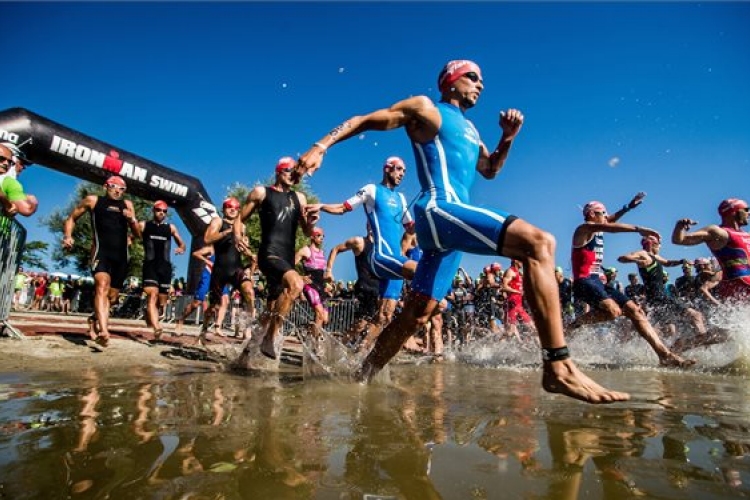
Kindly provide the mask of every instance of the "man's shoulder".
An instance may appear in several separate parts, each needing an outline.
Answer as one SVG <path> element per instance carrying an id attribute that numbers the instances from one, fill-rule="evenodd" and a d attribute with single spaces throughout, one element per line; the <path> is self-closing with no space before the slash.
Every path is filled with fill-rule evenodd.
<path id="1" fill-rule="evenodd" d="M 25 195 L 23 191 L 23 187 L 21 183 L 16 179 L 12 177 L 6 176 L 2 180 L 0 187 L 10 201 L 20 201 L 25 199 Z"/>

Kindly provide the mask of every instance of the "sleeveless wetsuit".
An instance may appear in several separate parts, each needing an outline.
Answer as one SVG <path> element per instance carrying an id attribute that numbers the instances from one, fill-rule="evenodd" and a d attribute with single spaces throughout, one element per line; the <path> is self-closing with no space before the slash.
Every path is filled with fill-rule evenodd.
<path id="1" fill-rule="evenodd" d="M 730 298 L 746 300 L 750 299 L 750 234 L 745 232 L 721 226 L 728 234 L 729 240 L 723 248 L 711 251 L 721 266 L 723 273 L 721 282 L 715 288 L 716 294 L 721 298 L 726 299 Z"/>
<path id="2" fill-rule="evenodd" d="M 323 304 L 323 300 L 329 296 L 325 290 L 325 282 L 324 275 L 327 261 L 323 251 L 310 245 L 308 248 L 310 252 L 310 257 L 302 260 L 302 267 L 306 275 L 310 277 L 312 283 L 304 285 L 303 292 L 309 303 L 314 308 Z"/>
<path id="3" fill-rule="evenodd" d="M 354 291 L 354 295 L 358 302 L 357 311 L 354 313 L 356 318 L 365 318 L 369 319 L 374 318 L 378 311 L 379 285 L 379 279 L 372 272 L 370 266 L 370 255 L 373 250 L 373 243 L 366 237 L 364 237 L 364 249 L 360 254 L 355 256 L 355 265 L 358 278 L 355 284 Z"/>
<path id="4" fill-rule="evenodd" d="M 152 220 L 145 223 L 142 236 L 144 248 L 143 275 L 143 283 L 144 287 L 158 287 L 160 294 L 169 294 L 172 275 L 172 269 L 170 257 L 172 235 L 171 232 L 171 225 L 166 222 L 159 224 Z"/>
<path id="5" fill-rule="evenodd" d="M 258 266 L 267 279 L 268 299 L 275 300 L 283 290 L 282 278 L 285 273 L 294 269 L 295 242 L 297 230 L 301 216 L 301 206 L 297 194 L 293 191 L 279 191 L 269 186 L 266 190 L 266 196 L 259 208 L 259 214 L 261 229 L 261 241 L 258 255 L 259 259 Z"/>
<path id="6" fill-rule="evenodd" d="M 595 232 L 590 241 L 579 247 L 572 247 L 572 254 L 573 292 L 577 301 L 583 301 L 594 307 L 598 307 L 601 302 L 607 299 L 613 299 L 621 307 L 630 300 L 625 294 L 612 287 L 606 287 L 601 280 L 601 273 L 604 251 L 604 237 L 602 232 Z"/>
<path id="7" fill-rule="evenodd" d="M 211 274 L 210 289 L 210 300 L 212 304 L 220 304 L 226 286 L 230 286 L 239 287 L 238 279 L 242 272 L 242 267 L 241 256 L 235 245 L 235 239 L 232 231 L 221 239 L 213 243 L 215 257 L 213 269 Z M 222 223 L 219 232 L 226 231 L 234 226 L 222 218 Z"/>
<path id="8" fill-rule="evenodd" d="M 469 193 L 475 179 L 481 141 L 478 133 L 473 125 L 458 107 L 440 101 L 436 106 L 441 118 L 441 125 L 436 137 L 423 143 L 412 142 L 421 190 L 414 207 L 417 236 L 424 253 L 411 286 L 415 292 L 440 300 L 450 291 L 453 278 L 459 266 L 463 252 L 487 255 L 497 255 L 502 247 L 503 239 L 507 226 L 515 218 L 506 212 L 490 208 L 483 208 L 471 205 Z"/>
<path id="9" fill-rule="evenodd" d="M 104 196 L 99 196 L 91 213 L 93 234 L 92 275 L 102 272 L 110 275 L 111 289 L 121 289 L 127 274 L 129 257 L 127 239 L 129 222 L 122 212 L 127 208 L 124 200 L 114 200 Z"/>

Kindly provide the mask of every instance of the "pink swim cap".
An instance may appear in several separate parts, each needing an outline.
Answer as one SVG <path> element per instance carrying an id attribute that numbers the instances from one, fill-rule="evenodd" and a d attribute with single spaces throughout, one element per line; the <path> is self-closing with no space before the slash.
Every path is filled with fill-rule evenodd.
<path id="1" fill-rule="evenodd" d="M 278 173 L 288 168 L 294 168 L 296 165 L 296 161 L 292 157 L 283 157 L 278 161 L 274 170 Z"/>
<path id="2" fill-rule="evenodd" d="M 223 209 L 231 208 L 235 209 L 239 209 L 240 207 L 240 203 L 238 199 L 234 197 L 227 197 L 223 202 L 223 206 L 222 204 Z"/>
<path id="3" fill-rule="evenodd" d="M 582 211 L 585 218 L 591 212 L 607 212 L 606 206 L 602 203 L 598 201 L 590 201 L 584 206 Z"/>
<path id="4" fill-rule="evenodd" d="M 387 158 L 383 166 L 384 169 L 387 169 L 399 166 L 405 169 L 406 168 L 404 162 L 401 158 L 396 156 L 392 156 L 392 157 Z"/>
<path id="5" fill-rule="evenodd" d="M 718 208 L 719 214 L 723 216 L 728 215 L 733 215 L 741 209 L 748 209 L 748 204 L 743 200 L 734 198 L 730 198 L 722 201 Z"/>
<path id="6" fill-rule="evenodd" d="M 478 65 L 472 61 L 468 60 L 452 60 L 447 63 L 441 71 L 438 78 L 438 86 L 440 91 L 444 92 L 457 80 L 466 73 L 473 72 L 481 76 L 481 71 Z"/>
<path id="7" fill-rule="evenodd" d="M 105 186 L 109 184 L 125 188 L 127 187 L 126 183 L 122 177 L 114 175 L 115 176 L 110 176 L 105 182 Z"/>
<path id="8" fill-rule="evenodd" d="M 324 235 L 324 232 L 322 228 L 317 226 L 313 228 L 311 234 L 314 236 L 320 235 Z"/>

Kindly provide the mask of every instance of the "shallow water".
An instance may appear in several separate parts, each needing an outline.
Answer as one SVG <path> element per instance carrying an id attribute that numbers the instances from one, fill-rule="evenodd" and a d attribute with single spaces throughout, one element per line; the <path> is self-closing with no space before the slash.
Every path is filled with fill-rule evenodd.
<path id="1" fill-rule="evenodd" d="M 329 374 L 342 371 L 340 353 L 330 345 L 325 348 L 338 365 L 310 371 L 325 375 L 294 378 L 191 371 L 178 374 L 141 368 L 117 372 L 91 369 L 79 374 L 0 374 L 0 499 L 120 499 L 496 499 L 731 498 L 750 495 L 750 410 L 748 316 L 723 315 L 723 325 L 735 332 L 726 343 L 688 352 L 699 361 L 699 369 L 685 371 L 657 369 L 657 359 L 642 340 L 616 341 L 613 327 L 586 330 L 568 341 L 575 358 L 602 385 L 632 393 L 633 401 L 609 406 L 592 406 L 541 391 L 537 348 L 481 341 L 448 357 L 443 364 L 408 364 L 392 366 L 382 379 L 366 387 Z"/>
<path id="2" fill-rule="evenodd" d="M 186 373 L 177 375 L 137 369 L 120 373 L 90 371 L 70 379 L 55 375 L 0 375 L 0 498 L 255 499 L 311 498 L 338 499 L 629 498 L 723 498 L 750 495 L 750 392 L 745 375 L 665 371 L 649 367 L 590 371 L 602 384 L 633 393 L 634 401 L 599 408 L 541 392 L 538 368 L 498 368 L 497 349 L 477 347 L 471 355 L 438 365 L 401 365 L 390 368 L 391 382 L 364 386 L 332 379 L 280 380 L 278 376 L 251 377 L 225 373 Z"/>

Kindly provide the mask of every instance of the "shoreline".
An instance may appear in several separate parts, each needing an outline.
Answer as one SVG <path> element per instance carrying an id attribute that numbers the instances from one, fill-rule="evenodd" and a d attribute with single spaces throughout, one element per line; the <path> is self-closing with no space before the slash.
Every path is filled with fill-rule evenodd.
<path id="1" fill-rule="evenodd" d="M 23 334 L 23 338 L 0 337 L 0 373 L 37 372 L 60 372 L 81 371 L 91 368 L 110 369 L 126 369 L 134 367 L 143 367 L 178 372 L 190 369 L 204 371 L 224 371 L 224 365 L 221 361 L 227 348 L 239 347 L 242 342 L 231 337 L 225 337 L 216 342 L 211 334 L 205 348 L 195 345 L 200 326 L 184 325 L 180 336 L 174 335 L 174 325 L 165 325 L 165 333 L 158 342 L 153 342 L 152 329 L 146 326 L 144 321 L 114 318 L 110 322 L 111 337 L 110 346 L 104 349 L 98 347 L 88 336 L 87 315 L 77 314 L 66 315 L 42 312 L 13 311 L 7 321 L 15 329 Z"/>

